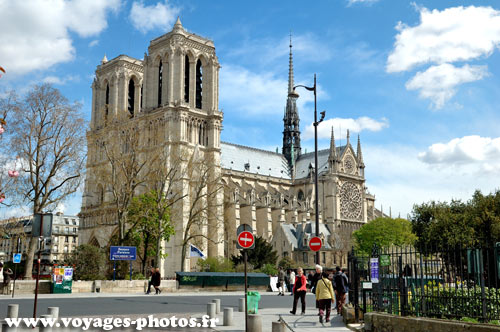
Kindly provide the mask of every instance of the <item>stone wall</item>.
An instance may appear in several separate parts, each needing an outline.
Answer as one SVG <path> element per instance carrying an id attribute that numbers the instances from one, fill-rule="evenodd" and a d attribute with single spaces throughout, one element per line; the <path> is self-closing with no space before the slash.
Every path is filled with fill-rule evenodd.
<path id="1" fill-rule="evenodd" d="M 129 293 L 133 294 L 138 293 L 143 293 L 147 290 L 148 280 L 131 280 L 133 281 L 123 280 L 112 281 L 110 280 L 104 280 L 102 281 L 73 281 L 72 286 L 72 293 L 90 293 L 94 292 L 107 293 Z M 36 280 L 17 280 L 15 286 L 15 294 L 34 294 L 36 285 Z M 176 280 L 162 280 L 160 288 L 166 292 L 173 292 L 177 291 L 177 284 Z M 39 280 L 39 294 L 50 294 L 50 281 L 46 280 Z M 13 282 L 11 282 L 8 291 L 0 284 L 0 294 L 11 294 L 13 286 Z"/>
<path id="2" fill-rule="evenodd" d="M 478 324 L 447 320 L 425 318 L 403 317 L 380 313 L 367 313 L 364 318 L 365 324 L 364 331 L 369 332 L 473 332 L 500 332 L 500 326 L 487 324 Z"/>

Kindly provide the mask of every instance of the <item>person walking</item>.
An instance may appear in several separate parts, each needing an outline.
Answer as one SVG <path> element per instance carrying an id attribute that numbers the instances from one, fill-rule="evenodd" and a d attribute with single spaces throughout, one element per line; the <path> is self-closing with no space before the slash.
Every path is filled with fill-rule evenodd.
<path id="1" fill-rule="evenodd" d="M 285 281 L 285 277 L 286 275 L 282 268 L 280 266 L 279 268 L 278 277 L 278 281 L 279 287 L 278 285 L 279 292 L 278 296 L 284 296 Z"/>
<path id="2" fill-rule="evenodd" d="M 333 300 L 334 302 L 334 292 L 331 281 L 328 278 L 328 273 L 322 272 L 322 278 L 318 282 L 316 288 L 316 299 L 319 305 L 319 319 L 320 323 L 323 323 L 323 317 L 325 314 L 326 322 L 330 322 L 331 306 Z"/>
<path id="3" fill-rule="evenodd" d="M 158 268 L 156 268 L 154 276 L 154 280 L 152 277 L 153 285 L 156 291 L 155 295 L 161 294 L 161 290 L 159 287 L 161 282 L 161 278 L 160 269 Z"/>
<path id="4" fill-rule="evenodd" d="M 12 270 L 9 268 L 3 268 L 3 286 L 4 294 L 9 294 L 10 292 L 9 286 L 11 279 L 11 277 L 13 274 Z"/>
<path id="5" fill-rule="evenodd" d="M 293 291 L 295 280 L 296 275 L 294 270 L 291 270 L 289 280 L 290 278 L 290 290 L 291 294 L 289 295 L 293 296 Z"/>
<path id="6" fill-rule="evenodd" d="M 154 267 L 151 267 L 150 271 L 151 275 L 151 279 L 148 282 L 148 288 L 146 293 L 147 295 L 150 294 L 151 290 L 151 286 L 153 285 L 154 273 L 155 275 L 156 271 Z"/>
<path id="7" fill-rule="evenodd" d="M 301 315 L 305 315 L 306 305 L 305 299 L 307 291 L 307 280 L 303 273 L 303 269 L 298 267 L 297 271 L 297 275 L 294 284 L 293 292 L 294 294 L 293 309 L 289 312 L 295 316 L 297 307 L 297 303 L 300 297 L 302 308 Z"/>
<path id="8" fill-rule="evenodd" d="M 344 279 L 345 291 L 344 305 L 349 303 L 349 280 L 347 274 L 347 270 L 344 268 L 342 268 L 342 275 Z"/>
<path id="9" fill-rule="evenodd" d="M 341 314 L 343 305 L 345 300 L 345 279 L 343 275 L 339 266 L 337 266 L 336 269 L 336 273 L 334 276 L 335 290 L 335 294 L 337 305 L 337 314 Z"/>

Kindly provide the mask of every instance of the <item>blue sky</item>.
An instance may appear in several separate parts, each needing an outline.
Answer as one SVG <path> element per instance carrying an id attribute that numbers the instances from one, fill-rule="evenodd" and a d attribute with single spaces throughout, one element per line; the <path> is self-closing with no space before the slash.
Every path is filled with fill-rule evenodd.
<path id="1" fill-rule="evenodd" d="M 295 83 L 311 85 L 316 72 L 319 87 L 318 108 L 327 112 L 326 120 L 319 128 L 321 148 L 327 148 L 332 125 L 339 143 L 345 143 L 345 130 L 350 129 L 353 142 L 360 133 L 366 168 L 367 186 L 385 212 L 391 207 L 393 216 L 411 212 L 413 204 L 434 200 L 468 199 L 476 188 L 488 193 L 498 188 L 500 168 L 500 113 L 498 109 L 500 102 L 500 4 L 496 1 L 329 0 L 306 3 L 301 1 L 166 1 L 86 0 L 14 1 L 0 0 L 0 65 L 8 71 L 0 80 L 0 94 L 13 88 L 22 94 L 30 85 L 50 81 L 71 100 L 81 101 L 86 118 L 90 119 L 91 85 L 95 69 L 104 55 L 111 59 L 123 53 L 141 60 L 151 40 L 169 31 L 179 15 L 186 30 L 213 39 L 221 66 L 219 106 L 224 112 L 222 139 L 229 142 L 272 150 L 281 147 L 283 109 L 286 103 L 289 35 L 291 30 L 293 40 Z M 312 151 L 314 144 L 311 126 L 313 114 L 313 95 L 301 89 L 299 101 L 303 148 Z M 80 207 L 81 193 L 64 204 L 65 213 L 77 213 Z M 2 213 L 9 215 L 23 213 L 19 209 L 11 209 Z"/>

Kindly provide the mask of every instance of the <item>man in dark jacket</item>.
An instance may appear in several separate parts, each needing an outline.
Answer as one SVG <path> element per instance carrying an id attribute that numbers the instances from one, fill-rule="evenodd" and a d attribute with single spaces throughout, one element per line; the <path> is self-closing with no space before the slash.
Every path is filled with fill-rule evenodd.
<path id="1" fill-rule="evenodd" d="M 151 279 L 148 282 L 148 288 L 146 294 L 150 294 L 151 290 L 151 286 L 153 285 L 154 276 L 156 272 L 155 268 L 153 267 L 151 267 L 150 271 L 151 275 Z"/>
<path id="2" fill-rule="evenodd" d="M 161 290 L 159 287 L 161 282 L 161 278 L 160 269 L 158 268 L 156 268 L 155 273 L 153 278 L 152 276 L 152 282 L 154 287 L 156 291 L 156 295 L 161 294 Z"/>
<path id="3" fill-rule="evenodd" d="M 339 266 L 337 266 L 336 269 L 336 273 L 334 276 L 334 287 L 337 305 L 337 314 L 341 314 L 343 305 L 345 300 L 345 291 L 346 287 L 345 280 L 344 276 Z"/>

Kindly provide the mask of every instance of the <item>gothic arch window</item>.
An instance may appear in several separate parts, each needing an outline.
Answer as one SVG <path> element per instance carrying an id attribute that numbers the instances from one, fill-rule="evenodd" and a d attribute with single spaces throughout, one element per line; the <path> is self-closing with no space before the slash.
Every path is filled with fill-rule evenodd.
<path id="1" fill-rule="evenodd" d="M 202 107 L 202 70 L 203 72 L 202 67 L 201 61 L 199 58 L 196 65 L 196 108 L 201 109 Z"/>
<path id="2" fill-rule="evenodd" d="M 162 61 L 160 60 L 158 68 L 158 106 L 161 106 L 162 102 L 162 94 L 163 76 L 163 68 Z"/>
<path id="3" fill-rule="evenodd" d="M 304 194 L 302 190 L 299 190 L 298 194 L 297 196 L 299 201 L 302 201 L 304 198 Z"/>
<path id="4" fill-rule="evenodd" d="M 203 138 L 202 140 L 203 134 L 203 128 L 201 122 L 199 126 L 198 140 L 198 144 L 202 145 L 203 143 Z"/>
<path id="5" fill-rule="evenodd" d="M 142 105 L 143 93 L 143 84 L 141 84 L 140 97 L 140 106 L 139 104 L 140 109 L 142 109 Z"/>
<path id="6" fill-rule="evenodd" d="M 129 80 L 128 95 L 128 110 L 132 118 L 134 116 L 135 96 L 135 83 L 133 79 L 132 78 Z"/>
<path id="7" fill-rule="evenodd" d="M 189 102 L 189 85 L 190 67 L 189 58 L 187 54 L 185 57 L 185 63 L 184 82 L 184 100 L 185 102 Z"/>
<path id="8" fill-rule="evenodd" d="M 97 204 L 98 206 L 103 204 L 104 202 L 104 192 L 103 187 L 100 183 L 98 186 L 98 190 L 97 195 L 98 193 L 97 201 L 98 199 Z"/>
<path id="9" fill-rule="evenodd" d="M 105 106 L 104 123 L 106 126 L 108 118 L 109 110 L 109 83 L 106 83 L 105 101 Z"/>

